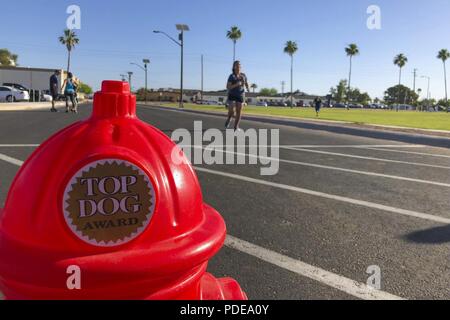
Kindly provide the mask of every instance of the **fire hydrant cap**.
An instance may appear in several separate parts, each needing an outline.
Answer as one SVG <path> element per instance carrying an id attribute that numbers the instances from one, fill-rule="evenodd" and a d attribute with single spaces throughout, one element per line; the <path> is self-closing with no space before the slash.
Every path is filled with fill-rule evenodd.
<path id="1" fill-rule="evenodd" d="M 89 119 L 75 123 L 52 136 L 37 149 L 23 165 L 12 184 L 3 210 L 0 214 L 0 291 L 13 298 L 60 299 L 108 299 L 173 298 L 199 281 L 205 271 L 207 262 L 223 245 L 226 232 L 224 221 L 215 210 L 203 203 L 200 185 L 192 167 L 178 148 L 164 133 L 136 118 L 136 98 L 131 94 L 128 83 L 116 81 L 104 81 L 100 92 L 95 93 L 92 115 Z M 83 290 L 66 290 L 67 268 L 74 265 L 81 269 Z M 174 153 L 184 161 L 173 161 Z"/>

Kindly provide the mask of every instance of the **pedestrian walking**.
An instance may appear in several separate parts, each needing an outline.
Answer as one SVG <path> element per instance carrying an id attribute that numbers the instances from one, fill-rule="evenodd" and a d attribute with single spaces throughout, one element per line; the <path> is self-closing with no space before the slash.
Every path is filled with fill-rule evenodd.
<path id="1" fill-rule="evenodd" d="M 76 95 L 77 85 L 73 78 L 73 74 L 69 72 L 67 78 L 64 82 L 63 87 L 62 85 L 62 90 L 64 93 L 65 98 L 66 102 L 66 114 L 70 111 L 76 113 L 77 113 L 77 102 Z M 72 106 L 69 110 L 69 100 L 71 101 Z"/>
<path id="2" fill-rule="evenodd" d="M 59 70 L 55 70 L 53 75 L 50 77 L 49 84 L 49 90 L 52 97 L 52 107 L 50 111 L 53 112 L 57 112 L 57 110 L 55 107 L 55 102 L 58 98 L 59 93 L 58 92 L 59 85 L 58 84 L 58 76 L 60 75 L 60 71 Z"/>
<path id="3" fill-rule="evenodd" d="M 227 120 L 225 124 L 225 128 L 228 129 L 231 122 L 232 117 L 235 116 L 234 127 L 234 131 L 240 131 L 239 126 L 242 114 L 242 109 L 245 102 L 245 88 L 249 92 L 249 87 L 247 78 L 245 74 L 241 72 L 241 66 L 240 61 L 235 61 L 233 64 L 232 73 L 229 77 L 227 82 L 228 98 L 228 116 Z"/>

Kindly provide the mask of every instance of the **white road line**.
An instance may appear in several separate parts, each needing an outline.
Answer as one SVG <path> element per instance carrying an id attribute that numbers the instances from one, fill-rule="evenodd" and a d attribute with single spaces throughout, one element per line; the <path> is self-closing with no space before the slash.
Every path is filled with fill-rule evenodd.
<path id="1" fill-rule="evenodd" d="M 23 161 L 13 158 L 3 154 L 0 154 L 0 160 L 2 160 L 9 163 L 19 166 L 21 166 L 23 163 Z"/>
<path id="2" fill-rule="evenodd" d="M 388 159 L 378 158 L 363 156 L 354 155 L 339 153 L 315 150 L 310 150 L 301 148 L 289 147 L 280 147 L 283 149 L 306 152 L 321 154 L 332 155 L 344 157 L 354 158 L 368 160 L 385 162 L 405 164 L 419 166 L 430 167 L 435 168 L 450 169 L 450 166 L 443 166 L 420 163 L 413 162 L 403 161 Z"/>
<path id="3" fill-rule="evenodd" d="M 214 148 L 203 147 L 204 150 L 208 149 L 216 151 L 216 152 L 232 154 L 246 156 L 259 159 L 263 159 L 271 161 L 278 161 L 284 163 L 294 164 L 297 165 L 317 168 L 331 170 L 339 171 L 348 173 L 352 173 L 379 177 L 392 179 L 406 181 L 410 182 L 421 183 L 446 187 L 450 187 L 450 184 L 446 183 L 405 177 L 392 175 L 382 174 L 373 172 L 356 170 L 348 169 L 337 167 L 321 165 L 316 164 L 297 161 L 284 159 L 279 159 L 270 157 L 253 155 L 249 154 L 222 150 Z M 195 148 L 203 148 L 198 146 L 192 146 Z"/>
<path id="4" fill-rule="evenodd" d="M 230 248 L 237 250 L 257 258 L 283 269 L 288 270 L 297 274 L 311 279 L 341 291 L 358 298 L 366 300 L 405 300 L 395 295 L 379 290 L 372 288 L 365 284 L 325 270 L 305 263 L 303 262 L 264 248 L 229 235 L 228 235 L 225 241 L 225 245 Z"/>
<path id="5" fill-rule="evenodd" d="M 268 181 L 230 173 L 198 167 L 193 167 L 198 171 L 220 176 L 222 176 L 248 182 L 264 185 L 277 188 L 325 198 L 352 204 L 380 210 L 397 214 L 421 219 L 444 224 L 450 224 L 450 218 L 443 217 L 409 210 L 403 209 L 366 201 L 330 194 L 284 184 L 272 182 Z"/>
<path id="6" fill-rule="evenodd" d="M 285 147 L 304 148 L 367 148 L 371 147 L 384 148 L 389 148 L 393 147 L 398 148 L 422 148 L 426 147 L 425 145 L 409 144 L 404 144 L 382 145 L 372 145 L 368 144 L 370 145 L 280 145 L 280 147 L 287 146 Z"/>
<path id="7" fill-rule="evenodd" d="M 40 145 L 38 144 L 0 144 L 0 147 L 37 147 Z"/>
<path id="8" fill-rule="evenodd" d="M 239 145 L 233 144 L 233 146 L 259 147 L 281 147 L 304 148 L 395 148 L 423 148 L 428 146 L 411 144 L 386 145 L 264 145 L 260 144 L 256 145 Z M 38 147 L 40 144 L 0 144 L 0 147 Z M 228 145 L 217 145 L 217 147 L 225 147 Z M 392 150 L 386 149 L 388 152 Z"/>
<path id="9" fill-rule="evenodd" d="M 436 157 L 450 158 L 450 155 L 431 154 L 429 153 L 415 152 L 399 150 L 385 149 L 374 147 L 368 147 L 363 149 L 373 150 L 390 152 L 401 153 L 419 155 Z"/>

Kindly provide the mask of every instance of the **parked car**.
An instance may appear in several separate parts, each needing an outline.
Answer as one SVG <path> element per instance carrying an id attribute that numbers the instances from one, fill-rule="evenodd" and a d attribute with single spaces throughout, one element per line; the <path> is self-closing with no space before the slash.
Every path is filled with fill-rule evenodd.
<path id="1" fill-rule="evenodd" d="M 29 89 L 19 84 L 13 83 L 3 83 L 3 86 L 11 87 L 19 91 L 24 91 L 29 92 Z"/>
<path id="2" fill-rule="evenodd" d="M 46 101 L 53 101 L 51 100 L 43 100 L 43 95 L 47 95 L 51 97 L 52 97 L 52 96 L 49 90 L 45 90 L 41 92 L 41 100 Z M 56 101 L 65 101 L 65 96 L 62 94 L 58 94 L 55 100 Z"/>
<path id="3" fill-rule="evenodd" d="M 0 86 L 0 102 L 6 102 L 25 101 L 29 101 L 29 93 L 26 91 L 20 91 L 12 87 L 4 86 Z"/>
<path id="4" fill-rule="evenodd" d="M 277 105 L 282 107 L 286 107 L 289 105 L 285 102 L 281 101 L 277 103 Z"/>
<path id="5" fill-rule="evenodd" d="M 343 103 L 337 103 L 332 107 L 337 108 L 347 108 L 347 105 Z"/>
<path id="6" fill-rule="evenodd" d="M 259 102 L 257 102 L 256 106 L 259 106 L 268 107 L 268 106 L 267 102 L 261 101 Z"/>
<path id="7" fill-rule="evenodd" d="M 394 110 L 415 110 L 415 107 L 412 106 L 407 104 L 399 104 L 394 106 Z"/>
<path id="8" fill-rule="evenodd" d="M 41 101 L 44 101 L 49 102 L 53 101 L 53 97 L 52 96 L 48 94 L 42 93 L 41 96 Z"/>
<path id="9" fill-rule="evenodd" d="M 359 109 L 363 108 L 363 105 L 362 104 L 354 103 L 350 103 L 348 106 L 348 108 Z"/>

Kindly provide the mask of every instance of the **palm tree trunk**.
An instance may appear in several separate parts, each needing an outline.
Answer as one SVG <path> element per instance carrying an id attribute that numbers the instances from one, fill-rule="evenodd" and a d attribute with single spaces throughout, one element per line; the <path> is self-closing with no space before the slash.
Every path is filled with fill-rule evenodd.
<path id="1" fill-rule="evenodd" d="M 293 55 L 291 55 L 291 108 L 293 108 Z"/>
<path id="2" fill-rule="evenodd" d="M 444 60 L 443 65 L 444 63 L 444 73 L 445 89 L 445 93 L 446 109 L 447 114 L 449 111 L 448 101 L 447 88 L 446 70 L 446 65 Z"/>
<path id="3" fill-rule="evenodd" d="M 68 57 L 67 72 L 71 71 L 70 70 L 71 55 L 71 51 L 69 50 L 68 50 Z"/>
<path id="4" fill-rule="evenodd" d="M 349 91 L 351 87 L 351 83 L 352 67 L 352 56 L 350 56 L 350 63 L 349 78 L 348 85 L 348 89 Z"/>
<path id="5" fill-rule="evenodd" d="M 397 102 L 399 105 L 400 101 L 401 91 L 400 85 L 401 87 L 401 73 L 402 69 L 403 68 L 399 67 L 399 82 L 398 97 Z M 396 109 L 397 113 L 399 111 L 398 108 L 399 108 L 398 105 Z"/>
<path id="6" fill-rule="evenodd" d="M 236 61 L 235 56 L 235 50 L 236 44 L 236 40 L 233 40 L 233 63 Z"/>

